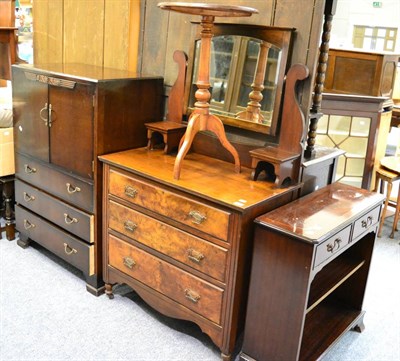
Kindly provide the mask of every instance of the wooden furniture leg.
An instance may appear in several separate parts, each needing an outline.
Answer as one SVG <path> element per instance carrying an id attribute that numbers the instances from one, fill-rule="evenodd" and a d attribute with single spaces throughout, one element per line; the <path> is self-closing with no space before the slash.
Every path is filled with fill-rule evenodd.
<path id="1" fill-rule="evenodd" d="M 2 196 L 4 199 L 5 212 L 4 213 L 5 223 L 5 227 L 1 227 L 1 232 L 6 231 L 6 238 L 10 241 L 15 239 L 15 231 L 14 212 L 13 208 L 14 190 L 14 177 L 12 176 L 10 177 L 5 177 L 1 180 L 3 185 Z"/>

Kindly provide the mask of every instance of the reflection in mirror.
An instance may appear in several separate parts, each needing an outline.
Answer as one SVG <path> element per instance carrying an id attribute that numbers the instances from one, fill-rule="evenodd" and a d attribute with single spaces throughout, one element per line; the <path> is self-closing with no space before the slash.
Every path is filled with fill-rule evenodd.
<path id="1" fill-rule="evenodd" d="M 254 26 L 255 31 L 247 31 L 256 36 L 233 35 L 228 32 L 236 30 L 234 25 L 228 24 L 218 24 L 216 34 L 221 33 L 212 37 L 210 68 L 210 111 L 218 115 L 224 124 L 268 134 L 275 135 L 280 108 L 282 85 L 288 61 L 288 50 L 293 29 Z M 193 62 L 189 87 L 188 108 L 189 114 L 193 109 L 197 87 L 200 40 L 196 39 L 194 45 Z M 235 25 L 246 29 L 240 33 L 245 33 L 251 26 Z M 230 28 L 225 30 L 224 25 Z"/>
<path id="2" fill-rule="evenodd" d="M 280 50 L 271 44 L 260 40 L 246 37 L 228 36 L 219 36 L 212 39 L 212 54 L 210 68 L 211 102 L 210 106 L 213 112 L 217 114 L 233 116 L 240 119 L 270 126 L 272 117 L 278 77 Z M 198 52 L 200 39 L 196 43 L 196 51 L 194 71 L 194 76 L 192 83 L 190 101 L 190 107 L 194 106 L 196 86 L 198 71 Z"/>

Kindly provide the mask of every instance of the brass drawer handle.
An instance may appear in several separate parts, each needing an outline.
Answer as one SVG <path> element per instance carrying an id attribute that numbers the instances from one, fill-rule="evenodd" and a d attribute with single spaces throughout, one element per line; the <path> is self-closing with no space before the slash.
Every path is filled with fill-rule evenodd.
<path id="1" fill-rule="evenodd" d="M 25 230 L 27 230 L 31 228 L 35 228 L 35 224 L 31 223 L 31 222 L 25 219 L 24 220 L 24 226 Z"/>
<path id="2" fill-rule="evenodd" d="M 189 249 L 188 252 L 188 258 L 192 261 L 196 263 L 200 263 L 205 257 L 202 253 L 197 251 L 193 249 Z"/>
<path id="3" fill-rule="evenodd" d="M 128 257 L 124 257 L 123 260 L 123 264 L 127 267 L 131 269 L 133 269 L 133 268 L 136 264 L 136 263 L 132 258 Z"/>
<path id="4" fill-rule="evenodd" d="M 124 190 L 125 195 L 131 198 L 135 198 L 138 193 L 137 189 L 134 188 L 128 185 L 125 186 L 125 192 Z"/>
<path id="5" fill-rule="evenodd" d="M 327 251 L 332 253 L 336 251 L 340 248 L 341 239 L 339 238 L 338 238 L 334 240 L 333 244 L 328 244 L 327 247 Z"/>
<path id="6" fill-rule="evenodd" d="M 67 255 L 71 255 L 78 252 L 77 251 L 77 250 L 71 247 L 66 243 L 64 243 L 64 250 Z"/>
<path id="7" fill-rule="evenodd" d="M 70 183 L 66 183 L 67 191 L 70 194 L 72 194 L 76 192 L 80 192 L 81 190 L 80 188 L 76 186 L 77 187 L 72 186 Z"/>
<path id="8" fill-rule="evenodd" d="M 27 202 L 34 201 L 35 199 L 35 197 L 34 196 L 30 196 L 28 193 L 24 192 L 23 194 L 24 196 L 24 200 Z"/>
<path id="9" fill-rule="evenodd" d="M 36 173 L 37 170 L 35 169 L 37 168 L 31 167 L 27 164 L 25 164 L 24 167 L 25 173 L 29 174 L 34 173 Z"/>
<path id="10" fill-rule="evenodd" d="M 190 289 L 185 289 L 184 294 L 185 292 L 185 297 L 194 303 L 198 303 L 201 297 L 198 293 Z"/>
<path id="11" fill-rule="evenodd" d="M 373 221 L 373 217 L 372 216 L 368 216 L 366 220 L 362 220 L 361 224 L 363 228 L 367 228 L 372 225 Z"/>
<path id="12" fill-rule="evenodd" d="M 192 222 L 196 224 L 202 224 L 207 218 L 206 216 L 197 211 L 192 210 L 192 211 L 189 212 L 189 216 L 193 218 Z"/>
<path id="13" fill-rule="evenodd" d="M 73 223 L 78 223 L 78 219 L 73 217 L 71 217 L 66 213 L 64 213 L 64 217 L 65 223 L 69 225 Z"/>
<path id="14" fill-rule="evenodd" d="M 138 225 L 133 222 L 128 220 L 124 222 L 124 226 L 125 230 L 129 231 L 130 232 L 134 232 L 137 227 L 137 226 Z"/>

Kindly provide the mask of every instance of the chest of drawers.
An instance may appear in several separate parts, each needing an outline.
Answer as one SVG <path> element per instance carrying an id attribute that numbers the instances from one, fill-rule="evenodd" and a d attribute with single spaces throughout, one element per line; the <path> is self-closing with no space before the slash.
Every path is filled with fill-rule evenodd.
<path id="1" fill-rule="evenodd" d="M 96 156 L 103 154 L 145 145 L 147 140 L 144 123 L 159 120 L 161 116 L 162 78 L 148 78 L 128 72 L 78 64 L 61 64 L 40 66 L 20 65 L 13 66 L 14 141 L 16 154 L 16 226 L 21 235 L 18 244 L 26 248 L 32 240 L 42 245 L 84 273 L 88 291 L 97 294 L 103 292 L 101 243 L 102 181 L 102 167 Z"/>
<path id="2" fill-rule="evenodd" d="M 161 151 L 148 151 L 143 148 L 99 157 L 105 163 L 104 172 L 104 269 L 103 273 L 106 284 L 106 291 L 112 298 L 112 283 L 125 283 L 132 287 L 147 303 L 166 315 L 196 322 L 221 350 L 223 359 L 229 360 L 235 344 L 237 333 L 243 328 L 248 284 L 249 258 L 252 246 L 253 220 L 265 210 L 274 208 L 289 202 L 294 198 L 299 188 L 276 189 L 273 184 L 250 181 L 250 169 L 243 169 L 241 174 L 233 173 L 231 164 L 193 153 L 186 156 L 180 180 L 173 180 L 174 157 L 165 154 Z"/>
<path id="3" fill-rule="evenodd" d="M 353 328 L 362 332 L 364 312 L 362 308 L 366 285 L 383 199 L 381 195 L 338 183 L 334 183 L 297 200 L 289 205 L 283 206 L 257 218 L 246 323 L 242 353 L 240 357 L 242 361 L 256 360 L 309 361 L 319 359 L 330 346 L 347 331 Z"/>

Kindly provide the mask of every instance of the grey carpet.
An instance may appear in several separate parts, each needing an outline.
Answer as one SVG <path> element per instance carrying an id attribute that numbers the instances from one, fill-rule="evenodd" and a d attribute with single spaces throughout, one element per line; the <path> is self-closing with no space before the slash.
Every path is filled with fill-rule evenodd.
<path id="1" fill-rule="evenodd" d="M 189 322 L 164 317 L 149 307 L 127 286 L 116 286 L 114 299 L 110 300 L 105 296 L 95 297 L 88 293 L 81 273 L 36 244 L 24 250 L 18 246 L 15 241 L 9 242 L 3 238 L 0 243 L 0 360 L 9 361 L 35 360 L 42 361 L 68 360 L 153 361 L 157 360 L 196 361 L 207 361 L 220 360 L 219 351 L 205 334 L 195 325 Z M 377 239 L 364 306 L 366 330 L 362 333 L 349 332 L 324 356 L 323 361 L 359 361 L 363 360 L 380 361 L 400 361 L 400 258 L 399 231 L 395 240 L 388 239 L 390 217 L 385 225 L 382 238 Z"/>

